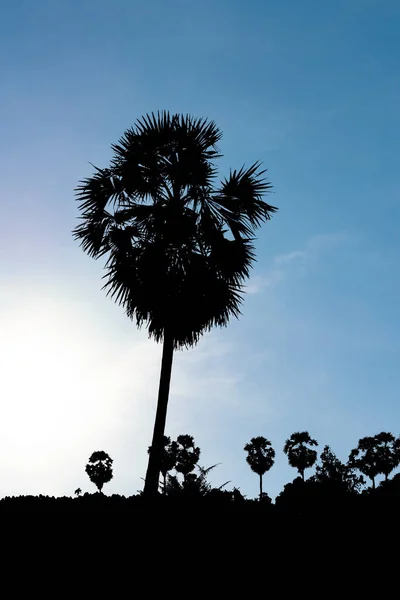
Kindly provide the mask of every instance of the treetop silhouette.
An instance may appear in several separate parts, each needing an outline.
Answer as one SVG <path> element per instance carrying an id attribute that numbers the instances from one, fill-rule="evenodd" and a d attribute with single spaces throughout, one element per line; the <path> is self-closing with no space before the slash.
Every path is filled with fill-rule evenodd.
<path id="1" fill-rule="evenodd" d="M 391 472 L 400 464 L 400 438 L 395 438 L 392 433 L 382 432 L 374 436 L 367 436 L 360 439 L 356 448 L 352 450 L 349 456 L 349 464 L 371 479 L 372 487 L 375 488 L 375 479 L 377 475 L 383 474 L 386 481 Z"/>
<path id="2" fill-rule="evenodd" d="M 317 441 L 311 437 L 307 431 L 293 433 L 289 439 L 285 441 L 284 450 L 285 454 L 287 454 L 289 463 L 292 467 L 297 469 L 304 482 L 304 475 L 305 469 L 312 467 L 317 459 L 317 452 L 308 446 L 317 446 L 318 445 Z"/>

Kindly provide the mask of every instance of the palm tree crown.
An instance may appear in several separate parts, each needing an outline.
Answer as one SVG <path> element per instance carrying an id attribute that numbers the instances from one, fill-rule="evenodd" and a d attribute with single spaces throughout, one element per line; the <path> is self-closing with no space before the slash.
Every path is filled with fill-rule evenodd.
<path id="1" fill-rule="evenodd" d="M 303 432 L 294 432 L 289 439 L 285 441 L 284 450 L 285 454 L 287 454 L 290 465 L 298 470 L 299 473 L 304 481 L 304 473 L 305 469 L 312 467 L 317 458 L 317 452 L 308 446 L 317 446 L 318 442 L 310 436 L 309 432 L 305 431 Z"/>
<path id="2" fill-rule="evenodd" d="M 259 475 L 264 475 L 273 466 L 275 457 L 275 451 L 272 447 L 271 442 L 262 436 L 257 436 L 259 437 L 252 438 L 248 444 L 243 449 L 248 453 L 246 460 L 253 472 Z"/>
<path id="3" fill-rule="evenodd" d="M 144 116 L 113 146 L 114 156 L 108 168 L 97 169 L 93 177 L 83 180 L 77 189 L 82 223 L 73 231 L 84 251 L 96 259 L 107 254 L 105 290 L 115 301 L 122 304 L 130 318 L 135 318 L 138 327 L 146 322 L 149 335 L 159 341 L 163 338 L 166 327 L 170 329 L 175 348 L 194 345 L 202 333 L 215 325 L 226 325 L 231 315 L 238 316 L 244 279 L 248 277 L 254 258 L 253 232 L 277 210 L 261 199 L 270 188 L 258 163 L 231 173 L 219 186 L 215 186 L 217 172 L 214 162 L 220 155 L 216 146 L 223 135 L 213 121 L 163 112 Z"/>

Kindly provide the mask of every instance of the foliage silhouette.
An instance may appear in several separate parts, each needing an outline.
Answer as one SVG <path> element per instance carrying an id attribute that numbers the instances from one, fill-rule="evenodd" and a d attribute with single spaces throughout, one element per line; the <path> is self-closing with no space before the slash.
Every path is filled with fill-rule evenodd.
<path id="1" fill-rule="evenodd" d="M 167 475 L 171 470 L 175 468 L 176 463 L 177 459 L 178 448 L 178 444 L 176 441 L 172 441 L 168 436 L 164 436 L 163 447 L 163 451 L 160 471 L 163 478 L 163 484 L 162 488 L 164 494 L 166 491 L 166 485 Z M 151 451 L 151 445 L 148 450 L 149 454 Z"/>
<path id="2" fill-rule="evenodd" d="M 290 465 L 298 470 L 298 471 L 304 482 L 304 470 L 313 466 L 317 458 L 317 452 L 309 448 L 308 446 L 317 446 L 318 444 L 316 440 L 311 438 L 308 432 L 294 432 L 291 436 L 285 443 L 284 447 L 284 451 L 288 458 Z"/>
<path id="3" fill-rule="evenodd" d="M 375 489 L 375 479 L 377 475 L 382 474 L 387 481 L 389 474 L 400 464 L 400 439 L 387 432 L 382 432 L 374 436 L 367 436 L 360 439 L 356 448 L 351 451 L 349 458 L 349 464 L 371 479 L 373 489 Z"/>
<path id="4" fill-rule="evenodd" d="M 75 493 L 75 495 L 79 497 L 82 493 L 82 492 L 81 488 L 77 488 L 74 493 Z"/>
<path id="5" fill-rule="evenodd" d="M 169 475 L 167 480 L 166 491 L 167 495 L 172 496 L 181 495 L 203 497 L 213 492 L 221 491 L 229 482 L 226 482 L 214 489 L 211 484 L 207 479 L 208 475 L 218 464 L 215 464 L 207 468 L 195 465 L 199 473 L 197 474 L 191 472 L 187 473 L 182 482 L 180 482 L 177 476 Z"/>
<path id="6" fill-rule="evenodd" d="M 316 464 L 316 474 L 309 479 L 317 483 L 328 484 L 332 486 L 340 487 L 344 490 L 350 492 L 359 492 L 364 484 L 365 482 L 362 476 L 357 476 L 355 469 L 348 464 L 342 463 L 332 451 L 329 446 L 325 446 L 323 451 L 320 456 L 320 464 Z"/>
<path id="7" fill-rule="evenodd" d="M 101 494 L 102 493 L 102 489 L 105 483 L 109 482 L 113 477 L 112 465 L 113 461 L 108 454 L 103 451 L 95 451 L 90 457 L 85 469 L 89 477 L 91 482 L 95 484 Z"/>
<path id="8" fill-rule="evenodd" d="M 176 454 L 175 470 L 183 475 L 185 481 L 189 474 L 193 471 L 199 460 L 201 451 L 200 448 L 195 446 L 194 439 L 191 435 L 179 435 L 177 438 L 176 445 L 177 449 Z"/>
<path id="9" fill-rule="evenodd" d="M 243 449 L 248 453 L 246 460 L 253 472 L 259 475 L 260 487 L 259 496 L 260 502 L 263 498 L 262 478 L 265 473 L 270 470 L 274 463 L 275 455 L 275 451 L 272 447 L 271 442 L 262 436 L 252 438 L 248 444 Z"/>
<path id="10" fill-rule="evenodd" d="M 95 175 L 82 181 L 76 190 L 82 223 L 74 229 L 74 235 L 85 252 L 95 258 L 106 257 L 105 290 L 115 301 L 123 306 L 129 318 L 135 319 L 138 327 L 146 323 L 149 336 L 163 343 L 163 351 L 157 408 L 144 491 L 148 496 L 157 494 L 162 460 L 164 436 L 174 349 L 194 346 L 204 332 L 215 326 L 226 326 L 231 316 L 239 317 L 244 283 L 255 258 L 254 233 L 277 209 L 264 201 L 263 197 L 271 188 L 259 163 L 230 172 L 229 177 L 216 186 L 217 169 L 214 161 L 220 157 L 217 145 L 223 135 L 213 121 L 165 112 L 142 116 L 112 148 L 115 153 L 108 168 L 95 168 Z"/>

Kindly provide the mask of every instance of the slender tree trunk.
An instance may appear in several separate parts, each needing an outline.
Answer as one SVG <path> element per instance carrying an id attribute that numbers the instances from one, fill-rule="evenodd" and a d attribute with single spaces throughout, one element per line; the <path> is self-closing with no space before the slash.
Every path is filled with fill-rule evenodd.
<path id="1" fill-rule="evenodd" d="M 162 460 L 163 445 L 170 385 L 173 358 L 174 340 L 172 336 L 165 330 L 164 335 L 162 361 L 156 414 L 153 435 L 146 476 L 144 490 L 144 495 L 148 497 L 153 497 L 157 495 L 158 491 L 159 479 Z"/>
<path id="2" fill-rule="evenodd" d="M 370 478 L 372 479 L 372 487 L 375 491 L 375 479 L 374 477 Z"/>
<path id="3" fill-rule="evenodd" d="M 261 474 L 259 475 L 260 479 L 260 496 L 259 498 L 261 502 L 262 499 L 262 495 L 263 491 L 262 486 L 262 476 Z"/>
<path id="4" fill-rule="evenodd" d="M 305 481 L 304 470 L 304 469 L 301 471 L 301 475 L 303 482 Z"/>

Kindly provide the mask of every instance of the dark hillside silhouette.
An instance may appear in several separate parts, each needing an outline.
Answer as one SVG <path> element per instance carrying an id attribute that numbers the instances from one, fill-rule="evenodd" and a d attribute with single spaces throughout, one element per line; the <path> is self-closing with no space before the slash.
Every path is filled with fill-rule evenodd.
<path id="1" fill-rule="evenodd" d="M 226 326 L 232 316 L 239 317 L 244 285 L 255 258 L 254 236 L 256 231 L 277 209 L 264 201 L 263 197 L 271 188 L 259 163 L 233 171 L 220 183 L 216 182 L 217 172 L 215 161 L 221 156 L 217 146 L 223 135 L 214 122 L 190 116 L 163 112 L 142 117 L 112 147 L 114 155 L 108 167 L 95 169 L 94 175 L 82 181 L 77 190 L 81 223 L 74 229 L 74 235 L 88 255 L 96 259 L 104 257 L 106 273 L 105 290 L 140 327 L 145 323 L 150 337 L 163 342 L 163 350 L 157 408 L 144 491 L 147 496 L 157 495 L 164 450 L 164 436 L 174 350 L 195 345 L 203 333 L 215 326 Z"/>
<path id="2" fill-rule="evenodd" d="M 274 502 L 264 492 L 257 499 L 249 498 L 229 481 L 215 485 L 210 482 L 210 476 L 218 465 L 204 467 L 198 464 L 201 453 L 192 436 L 186 434 L 178 436 L 175 442 L 166 437 L 164 447 L 171 462 L 164 463 L 165 475 L 163 479 L 162 492 L 151 498 L 141 492 L 126 498 L 116 494 L 108 496 L 100 493 L 104 484 L 112 478 L 112 459 L 103 451 L 92 453 L 86 470 L 99 492 L 82 494 L 80 487 L 70 497 L 26 496 L 0 498 L 0 513 L 14 511 L 42 512 L 83 512 L 89 515 L 117 511 L 130 516 L 138 528 L 146 518 L 156 522 L 163 531 L 167 525 L 175 531 L 170 535 L 186 534 L 189 523 L 201 532 L 200 523 L 214 523 L 213 514 L 220 522 L 225 516 L 230 528 L 252 529 L 270 535 L 274 530 L 280 539 L 285 528 L 290 536 L 323 532 L 325 537 L 338 532 L 348 537 L 355 531 L 370 530 L 392 530 L 397 520 L 400 495 L 400 473 L 390 477 L 397 459 L 393 454 L 397 449 L 396 437 L 384 432 L 370 437 L 374 442 L 374 459 L 378 465 L 378 456 L 382 462 L 379 472 L 386 478 L 374 487 L 365 487 L 363 479 L 353 464 L 343 464 L 329 446 L 325 446 L 316 465 L 315 473 L 306 481 L 301 475 L 286 485 Z M 272 465 L 275 457 L 269 441 L 261 437 L 255 437 L 246 446 L 247 457 L 258 475 Z M 295 466 L 300 474 L 315 457 L 302 450 L 302 444 L 309 452 L 312 439 L 307 432 L 292 435 L 290 449 L 295 449 L 294 460 Z"/>

